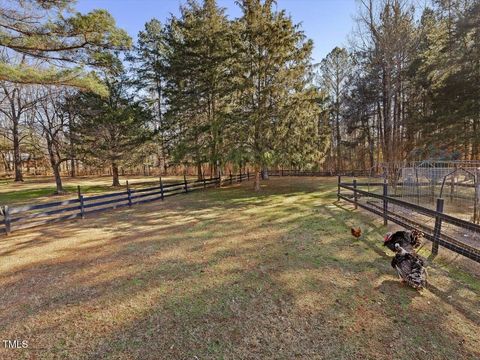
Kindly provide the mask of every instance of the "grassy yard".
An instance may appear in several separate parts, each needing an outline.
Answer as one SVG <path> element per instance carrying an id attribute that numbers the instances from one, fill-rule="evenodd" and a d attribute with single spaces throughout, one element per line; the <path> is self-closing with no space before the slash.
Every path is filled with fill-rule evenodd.
<path id="1" fill-rule="evenodd" d="M 80 177 L 72 178 L 66 177 L 62 180 L 66 194 L 60 196 L 54 195 L 55 189 L 55 183 L 52 177 L 26 177 L 24 182 L 20 182 L 16 183 L 12 180 L 0 180 L 0 206 L 5 205 L 15 205 L 27 203 L 33 203 L 55 201 L 62 199 L 69 199 L 76 196 L 77 192 L 77 186 L 80 186 L 83 194 L 91 194 L 115 191 L 119 189 L 111 186 L 112 180 L 110 176 L 94 177 Z M 157 184 L 159 180 L 157 177 L 132 176 L 128 178 L 121 178 L 121 187 L 126 188 L 126 179 L 134 187 L 136 183 L 142 183 L 149 182 Z M 163 179 L 164 183 L 183 181 L 183 177 L 177 176 L 170 176 Z M 196 179 L 194 176 L 190 179 Z"/>
<path id="2" fill-rule="evenodd" d="M 274 179 L 265 182 L 260 195 L 251 192 L 251 183 L 177 196 L 160 202 L 109 212 L 81 221 L 68 222 L 0 238 L 0 339 L 28 340 L 27 350 L 0 350 L 0 359 L 102 359 L 476 359 L 480 358 L 480 280 L 450 266 L 432 265 L 429 269 L 429 287 L 420 293 L 401 284 L 389 264 L 391 256 L 381 245 L 385 228 L 370 216 L 335 203 L 335 184 L 333 180 L 307 178 Z M 350 236 L 349 227 L 361 225 L 365 234 L 359 241 Z"/>

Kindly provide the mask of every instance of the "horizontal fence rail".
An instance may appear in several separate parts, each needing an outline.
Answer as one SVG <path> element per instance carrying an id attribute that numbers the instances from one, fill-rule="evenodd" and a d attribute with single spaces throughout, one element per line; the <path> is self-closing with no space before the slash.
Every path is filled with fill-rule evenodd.
<path id="1" fill-rule="evenodd" d="M 437 199 L 437 205 L 436 210 L 429 209 L 421 206 L 400 200 L 392 196 L 388 196 L 388 185 L 386 181 L 382 183 L 360 183 L 355 180 L 351 183 L 341 182 L 341 178 L 339 175 L 338 180 L 337 198 L 353 204 L 355 208 L 359 207 L 382 217 L 385 225 L 390 221 L 408 229 L 415 229 L 420 230 L 425 234 L 425 238 L 432 242 L 432 255 L 438 254 L 438 247 L 441 246 L 480 263 L 480 246 L 472 246 L 454 234 L 445 232 L 445 225 L 451 225 L 469 234 L 480 234 L 480 225 L 455 217 L 448 215 L 443 212 L 443 199 Z M 384 188 L 382 194 L 374 193 L 360 189 L 361 186 L 380 186 Z M 389 205 L 393 205 L 410 212 L 410 216 L 403 215 L 398 212 L 391 210 Z M 360 202 L 360 198 L 373 199 Z M 348 193 L 342 192 L 342 189 L 348 190 Z M 418 220 L 419 215 L 424 217 Z M 432 223 L 433 227 L 426 225 Z M 376 204 L 373 200 L 379 200 Z"/>
<path id="2" fill-rule="evenodd" d="M 380 177 L 376 173 L 369 170 L 347 170 L 338 172 L 336 171 L 315 171 L 293 170 L 282 169 L 278 170 L 268 170 L 268 175 L 271 176 L 312 176 L 312 177 L 316 176 L 321 177 L 329 177 L 341 175 L 342 176 L 351 176 Z"/>
<path id="3" fill-rule="evenodd" d="M 231 184 L 248 180 L 253 176 L 249 173 L 230 175 L 229 176 L 191 181 L 187 181 L 185 177 L 181 183 L 164 184 L 160 178 L 157 186 L 151 186 L 143 188 L 130 188 L 127 180 L 127 190 L 97 195 L 87 196 L 83 195 L 78 186 L 78 198 L 41 204 L 14 206 L 13 207 L 5 206 L 0 207 L 0 233 L 9 233 L 14 231 L 77 218 L 83 218 L 87 215 L 127 206 L 145 203 L 164 199 L 171 196 L 188 193 L 195 190 L 204 189 L 222 184 Z"/>

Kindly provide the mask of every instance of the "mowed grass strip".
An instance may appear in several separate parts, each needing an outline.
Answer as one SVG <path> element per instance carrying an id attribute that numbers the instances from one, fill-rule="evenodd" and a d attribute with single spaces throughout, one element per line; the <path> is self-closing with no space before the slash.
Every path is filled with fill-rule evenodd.
<path id="1" fill-rule="evenodd" d="M 107 176 L 89 177 L 85 176 L 72 178 L 68 177 L 64 177 L 62 181 L 65 193 L 60 195 L 54 195 L 56 189 L 53 177 L 25 177 L 25 182 L 15 182 L 11 179 L 5 180 L 0 180 L 0 206 L 6 205 L 13 206 L 23 204 L 33 204 L 58 201 L 66 199 L 71 199 L 77 197 L 77 186 L 80 186 L 82 194 L 89 195 L 125 190 L 127 178 L 120 178 L 121 187 L 111 187 L 112 178 Z M 159 178 L 151 176 L 147 177 L 137 176 L 133 176 L 128 179 L 132 188 L 150 186 L 159 186 Z M 168 176 L 163 179 L 164 184 L 183 182 L 183 176 Z M 196 177 L 189 177 L 188 181 L 196 180 Z"/>
<path id="2" fill-rule="evenodd" d="M 480 287 L 477 279 L 467 273 L 447 267 L 429 267 L 429 289 L 418 292 L 401 284 L 390 266 L 390 256 L 381 245 L 385 229 L 372 217 L 336 203 L 334 179 L 304 178 L 276 178 L 264 182 L 261 194 L 252 193 L 250 183 L 177 196 L 164 201 L 106 213 L 94 218 L 66 223 L 0 238 L 0 339 L 25 339 L 30 343 L 27 350 L 0 350 L 0 359 L 44 359 L 73 358 L 86 359 L 294 359 L 478 359 L 480 355 Z M 352 238 L 349 230 L 351 225 L 362 226 L 365 235 L 359 240 Z"/>

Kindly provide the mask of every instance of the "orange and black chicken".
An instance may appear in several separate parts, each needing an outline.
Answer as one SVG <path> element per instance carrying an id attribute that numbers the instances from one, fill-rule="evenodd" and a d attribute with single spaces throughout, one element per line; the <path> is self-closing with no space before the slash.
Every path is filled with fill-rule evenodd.
<path id="1" fill-rule="evenodd" d="M 351 227 L 353 228 L 351 228 L 351 233 L 355 238 L 359 238 L 362 234 L 362 231 L 360 227 L 356 228 Z"/>

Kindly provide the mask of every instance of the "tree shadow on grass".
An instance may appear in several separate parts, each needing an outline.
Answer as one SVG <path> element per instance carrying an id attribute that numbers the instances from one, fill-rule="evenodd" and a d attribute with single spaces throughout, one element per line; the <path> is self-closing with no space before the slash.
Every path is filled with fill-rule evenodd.
<path id="1" fill-rule="evenodd" d="M 465 318 L 465 334 L 453 328 L 441 298 L 432 307 L 425 304 L 430 295 L 405 288 L 396 280 L 384 253 L 378 253 L 365 241 L 354 241 L 346 230 L 353 214 L 343 214 L 317 203 L 328 195 L 314 196 L 316 187 L 309 193 L 296 193 L 294 203 L 284 202 L 276 196 L 266 196 L 261 203 L 240 201 L 229 211 L 224 211 L 219 199 L 208 200 L 207 194 L 186 197 L 168 205 L 149 205 L 140 210 L 117 213 L 62 227 L 61 233 L 43 246 L 59 258 L 42 257 L 3 273 L 0 282 L 6 286 L 0 301 L 7 309 L 0 321 L 5 336 L 19 335 L 32 340 L 32 346 L 46 347 L 43 358 L 71 357 L 75 354 L 84 359 L 114 358 L 152 359 L 167 358 L 319 358 L 334 359 L 371 358 L 426 358 L 420 346 L 434 358 L 478 358 L 478 351 L 472 350 L 475 338 L 468 339 L 468 349 L 458 340 L 474 328 L 475 321 Z M 54 248 L 48 248 L 54 241 L 64 241 L 79 236 L 78 241 Z M 100 231 L 84 241 L 79 238 L 94 229 Z M 296 190 L 288 186 L 271 192 L 286 193 Z M 40 239 L 51 231 L 44 229 L 34 235 Z M 161 222 L 157 214 L 161 211 L 164 216 Z M 308 182 L 299 182 L 305 186 L 315 186 Z M 24 257 L 26 248 L 17 253 Z M 7 353 L 5 358 L 19 354 Z"/>

